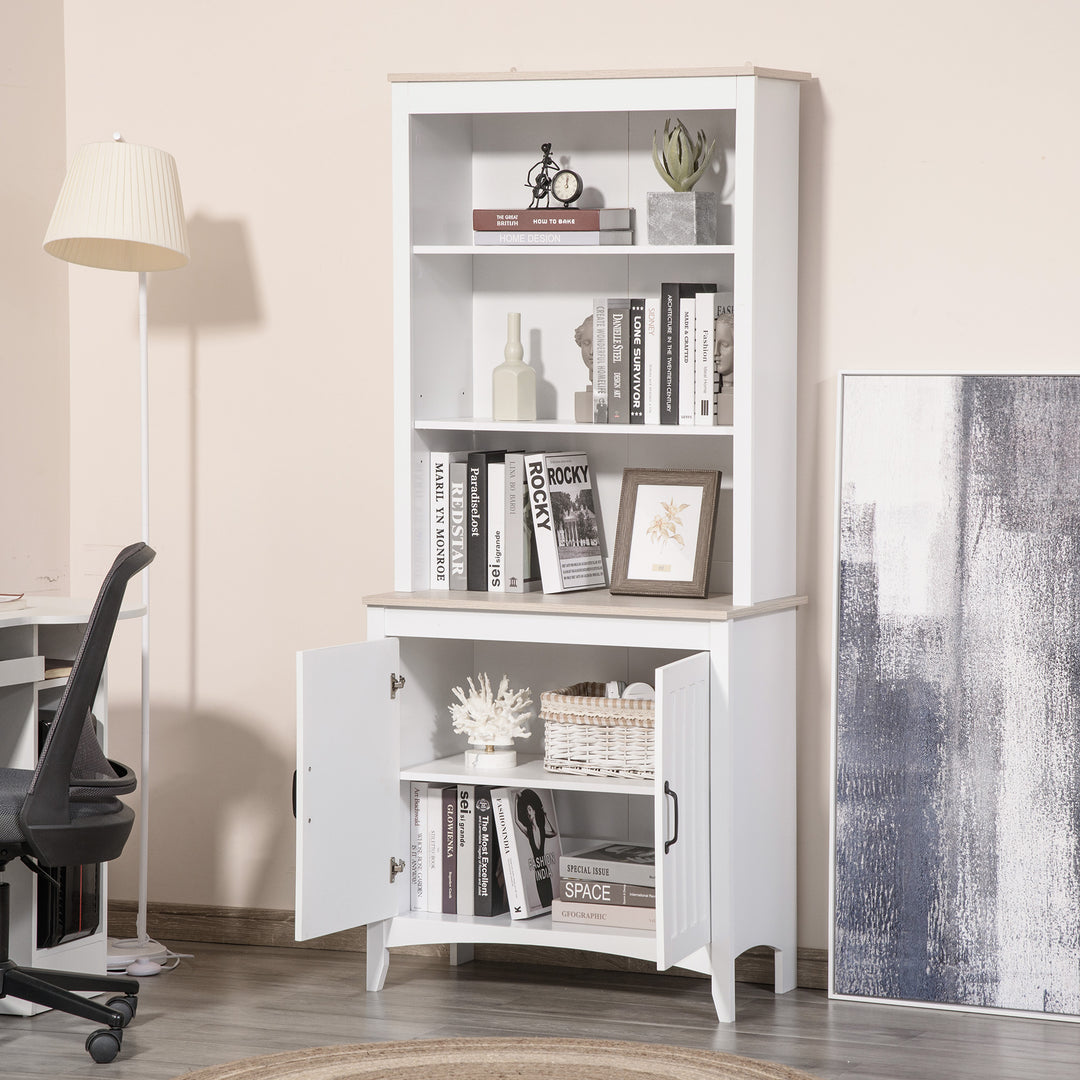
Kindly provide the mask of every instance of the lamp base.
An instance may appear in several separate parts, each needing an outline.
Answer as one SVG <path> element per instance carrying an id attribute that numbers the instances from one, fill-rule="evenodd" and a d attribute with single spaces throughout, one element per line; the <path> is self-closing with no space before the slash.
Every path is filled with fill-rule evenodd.
<path id="1" fill-rule="evenodd" d="M 169 955 L 169 949 L 150 938 L 141 938 L 120 939 L 109 937 L 107 943 L 106 966 L 109 971 L 124 971 L 137 960 L 149 960 L 159 964 L 164 963 Z"/>

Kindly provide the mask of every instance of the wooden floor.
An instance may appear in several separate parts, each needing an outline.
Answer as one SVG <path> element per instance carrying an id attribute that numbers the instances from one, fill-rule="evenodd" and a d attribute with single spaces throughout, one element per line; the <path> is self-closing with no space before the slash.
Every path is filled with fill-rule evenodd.
<path id="1" fill-rule="evenodd" d="M 51 1011 L 32 1018 L 0 1016 L 0 1076 L 5 1080 L 80 1077 L 167 1080 L 198 1068 L 259 1054 L 326 1044 L 476 1035 L 598 1037 L 716 1049 L 799 1067 L 825 1080 L 1075 1080 L 1080 1074 L 1080 1024 L 831 1001 L 821 991 L 801 990 L 776 998 L 767 988 L 739 983 L 737 1023 L 717 1025 L 705 980 L 479 962 L 454 969 L 436 959 L 393 956 L 385 989 L 376 995 L 364 992 L 364 956 L 352 953 L 169 942 L 175 950 L 196 954 L 170 973 L 142 980 L 139 1014 L 126 1031 L 121 1055 L 112 1064 L 94 1065 L 82 1045 L 92 1025 Z"/>

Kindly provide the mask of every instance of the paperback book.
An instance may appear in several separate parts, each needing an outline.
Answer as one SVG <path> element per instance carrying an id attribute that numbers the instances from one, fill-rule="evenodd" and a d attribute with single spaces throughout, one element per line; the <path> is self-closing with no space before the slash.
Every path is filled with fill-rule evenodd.
<path id="1" fill-rule="evenodd" d="M 456 870 L 457 876 L 455 890 L 457 902 L 457 914 L 472 916 L 475 910 L 475 888 L 476 844 L 474 806 L 475 790 L 474 785 L 458 785 L 456 789 L 457 797 L 456 823 L 457 837 Z"/>
<path id="2" fill-rule="evenodd" d="M 646 302 L 645 298 L 632 298 L 630 302 L 629 319 L 629 423 L 642 425 L 645 421 L 645 322 Z"/>
<path id="3" fill-rule="evenodd" d="M 630 208 L 595 208 L 473 209 L 473 229 L 477 231 L 499 231 L 503 230 L 526 231 L 548 230 L 585 231 L 609 230 L 614 229 L 629 230 L 632 225 Z"/>
<path id="4" fill-rule="evenodd" d="M 560 861 L 560 876 L 588 881 L 607 881 L 656 887 L 654 848 L 639 845 L 618 843 L 608 843 L 584 851 L 563 856 Z"/>
<path id="5" fill-rule="evenodd" d="M 629 394 L 628 383 L 629 361 L 629 344 L 630 298 L 608 298 L 607 305 L 608 392 L 609 396 L 608 423 L 629 423 Z"/>
<path id="6" fill-rule="evenodd" d="M 546 789 L 521 789 L 504 787 L 491 790 L 500 858 L 502 863 L 512 919 L 525 919 L 550 911 L 558 888 L 561 843 L 552 792 Z"/>
<path id="7" fill-rule="evenodd" d="M 467 462 L 463 460 L 455 460 L 450 463 L 449 476 L 449 581 L 451 590 L 466 590 L 468 586 L 467 563 Z"/>
<path id="8" fill-rule="evenodd" d="M 426 837 L 427 813 L 426 784 L 414 781 L 410 788 L 410 910 L 427 911 Z"/>
<path id="9" fill-rule="evenodd" d="M 620 229 L 579 231 L 550 229 L 541 231 L 473 231 L 473 244 L 481 246 L 513 246 L 517 245 L 550 246 L 629 245 L 633 243 L 631 229 Z"/>
<path id="10" fill-rule="evenodd" d="M 534 531 L 544 592 L 551 593 L 603 587 L 607 584 L 599 534 L 599 524 L 587 455 L 582 452 L 540 453 L 526 453 L 525 462 Z"/>
<path id="11" fill-rule="evenodd" d="M 679 283 L 666 282 L 661 285 L 659 341 L 660 349 L 660 423 L 667 425 L 678 425 L 679 402 Z"/>
<path id="12" fill-rule="evenodd" d="M 660 423 L 661 384 L 660 297 L 649 297 L 645 301 L 643 334 L 644 374 L 644 423 L 652 425 Z"/>
<path id="13" fill-rule="evenodd" d="M 505 527 L 503 584 L 506 592 L 517 593 L 537 591 L 542 588 L 525 468 L 525 456 L 523 452 L 514 451 L 505 453 Z"/>
<path id="14" fill-rule="evenodd" d="M 474 790 L 475 866 L 473 915 L 483 917 L 493 917 L 507 912 L 509 907 L 503 870 L 498 848 L 493 807 L 490 787 L 477 785 Z"/>
<path id="15" fill-rule="evenodd" d="M 580 903 L 627 906 L 628 907 L 656 907 L 655 887 L 603 880 L 587 880 L 576 878 L 560 877 L 560 896 L 562 900 Z"/>
<path id="16" fill-rule="evenodd" d="M 606 423 L 608 419 L 608 344 L 607 299 L 599 296 L 593 300 L 593 357 L 592 374 L 593 396 L 593 423 Z"/>
<path id="17" fill-rule="evenodd" d="M 602 905 L 555 900 L 552 905 L 551 916 L 553 922 L 635 929 L 654 930 L 656 925 L 656 908 L 610 905 Z"/>

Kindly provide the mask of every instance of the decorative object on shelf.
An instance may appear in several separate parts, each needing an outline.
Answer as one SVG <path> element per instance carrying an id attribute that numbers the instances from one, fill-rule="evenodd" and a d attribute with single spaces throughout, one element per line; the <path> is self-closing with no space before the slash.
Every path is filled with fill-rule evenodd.
<path id="1" fill-rule="evenodd" d="M 581 682 L 560 690 L 542 692 L 539 717 L 545 722 L 544 734 L 545 746 L 544 768 L 548 770 L 602 776 L 625 776 L 649 779 L 654 777 L 655 759 L 654 735 L 655 705 L 651 698 L 606 697 L 606 682 Z"/>
<path id="2" fill-rule="evenodd" d="M 721 473 L 709 470 L 670 470 L 624 469 L 610 590 L 613 594 L 701 597 L 707 596 L 708 577 Z"/>
<path id="3" fill-rule="evenodd" d="M 707 168 L 715 147 L 715 139 L 707 145 L 704 131 L 699 131 L 694 138 L 681 120 L 676 119 L 674 127 L 670 118 L 665 121 L 661 150 L 657 145 L 657 132 L 653 137 L 652 160 L 659 174 L 672 190 L 647 193 L 648 241 L 654 245 L 679 245 L 712 244 L 716 243 L 718 198 L 715 192 L 696 192 L 692 190 Z"/>
<path id="4" fill-rule="evenodd" d="M 558 168 L 551 154 L 551 143 L 543 143 L 541 147 L 542 158 L 529 169 L 525 185 L 532 191 L 532 200 L 529 205 L 530 209 L 549 205 L 552 195 L 567 208 L 579 198 L 584 188 L 581 176 L 569 168 Z"/>
<path id="5" fill-rule="evenodd" d="M 492 414 L 494 420 L 523 421 L 536 421 L 536 372 L 523 361 L 523 349 L 520 330 L 520 312 L 510 312 L 507 316 L 507 340 L 504 350 L 504 361 L 494 369 L 492 379 Z"/>
<path id="6" fill-rule="evenodd" d="M 588 371 L 588 381 L 586 389 L 574 392 L 574 409 L 575 421 L 581 423 L 593 423 L 593 387 L 592 383 L 593 371 L 593 315 L 589 314 L 574 330 L 574 342 L 580 348 L 581 358 Z"/>
<path id="7" fill-rule="evenodd" d="M 529 688 L 510 691 L 508 676 L 502 675 L 497 692 L 493 693 L 489 676 L 485 673 L 479 673 L 477 687 L 470 676 L 468 680 L 469 691 L 467 695 L 462 687 L 454 687 L 453 692 L 459 703 L 452 703 L 449 708 L 453 718 L 453 729 L 455 733 L 467 735 L 471 745 L 479 749 L 466 751 L 466 762 L 469 767 L 480 769 L 498 769 L 514 767 L 517 752 L 511 749 L 514 738 L 528 736 L 532 701 Z"/>

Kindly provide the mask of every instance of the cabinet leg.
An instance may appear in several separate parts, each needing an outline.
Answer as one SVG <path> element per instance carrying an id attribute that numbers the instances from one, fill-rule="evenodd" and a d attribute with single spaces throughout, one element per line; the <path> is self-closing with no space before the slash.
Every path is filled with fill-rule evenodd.
<path id="1" fill-rule="evenodd" d="M 792 945 L 786 948 L 775 948 L 774 953 L 774 991 L 778 994 L 786 993 L 796 988 L 797 984 L 797 948 Z"/>
<path id="2" fill-rule="evenodd" d="M 366 978 L 368 991 L 379 991 L 383 988 L 389 965 L 389 953 L 386 943 L 390 920 L 386 920 L 367 925 L 366 932 Z"/>
<path id="3" fill-rule="evenodd" d="M 728 950 L 718 948 L 715 943 L 710 947 L 711 983 L 712 996 L 719 1023 L 730 1023 L 735 1021 L 735 985 L 734 958 Z"/>
<path id="4" fill-rule="evenodd" d="M 449 947 L 449 957 L 451 966 L 457 966 L 474 961 L 474 945 L 470 943 L 451 943 Z"/>

